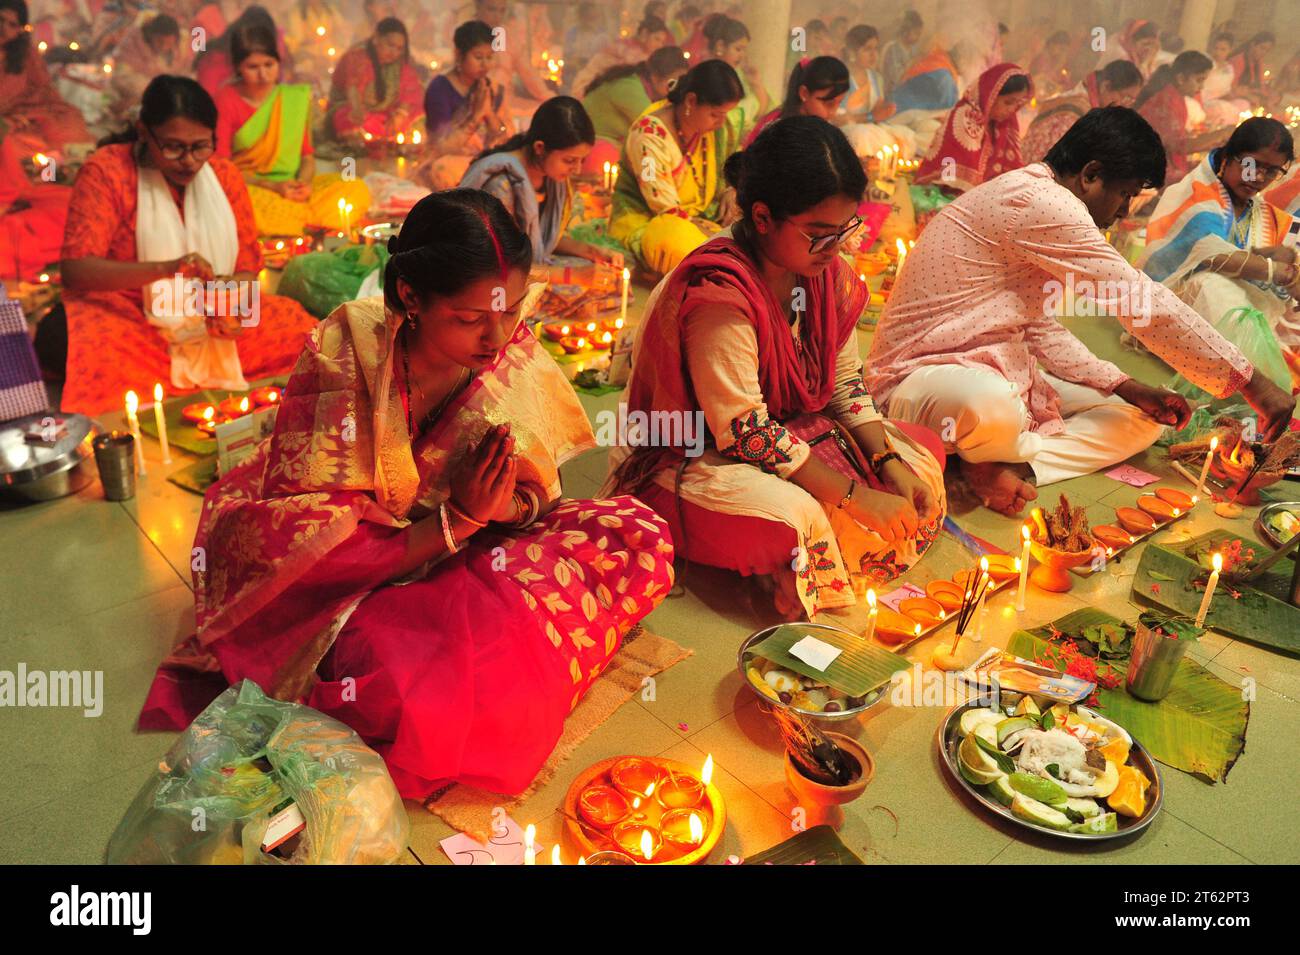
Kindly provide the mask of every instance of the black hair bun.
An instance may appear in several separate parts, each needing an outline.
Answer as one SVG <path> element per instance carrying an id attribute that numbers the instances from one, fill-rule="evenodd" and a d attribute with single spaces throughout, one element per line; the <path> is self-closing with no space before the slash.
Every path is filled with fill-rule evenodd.
<path id="1" fill-rule="evenodd" d="M 723 173 L 725 179 L 730 186 L 736 189 L 740 188 L 746 165 L 746 159 L 745 150 L 739 150 L 728 157 L 724 165 Z"/>

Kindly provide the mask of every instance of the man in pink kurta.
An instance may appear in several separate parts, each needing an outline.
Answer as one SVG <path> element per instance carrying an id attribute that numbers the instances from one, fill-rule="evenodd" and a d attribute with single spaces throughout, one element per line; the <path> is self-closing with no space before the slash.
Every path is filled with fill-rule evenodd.
<path id="1" fill-rule="evenodd" d="M 1029 477 L 1041 485 L 1092 472 L 1123 460 L 1154 443 L 1164 425 L 1185 423 L 1189 408 L 1181 397 L 1136 381 L 1098 357 L 1054 318 L 1071 295 L 1095 315 L 1113 317 L 1154 353 L 1206 391 L 1223 398 L 1240 390 L 1276 433 L 1289 422 L 1295 402 L 1258 375 L 1243 354 L 1171 292 L 1131 267 L 1100 232 L 1127 212 L 1128 201 L 1146 185 L 1163 185 L 1164 155 L 1157 136 L 1139 115 L 1120 106 L 1090 111 L 1039 163 L 1004 174 L 964 194 L 933 219 L 908 257 L 880 321 L 868 362 L 868 388 L 889 416 L 930 426 L 962 460 L 967 480 L 989 506 L 1013 514 L 1037 496 Z"/>

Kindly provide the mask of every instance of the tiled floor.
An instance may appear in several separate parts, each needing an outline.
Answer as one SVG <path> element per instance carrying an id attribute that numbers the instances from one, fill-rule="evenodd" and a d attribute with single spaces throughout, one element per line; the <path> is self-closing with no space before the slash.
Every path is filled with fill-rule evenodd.
<path id="1" fill-rule="evenodd" d="M 174 736 L 133 732 L 134 720 L 159 658 L 194 622 L 187 564 L 202 499 L 165 482 L 156 444 L 147 441 L 151 470 L 132 503 L 107 503 L 97 485 L 70 499 L 0 513 L 0 668 L 103 670 L 106 703 L 98 719 L 59 709 L 0 710 L 0 862 L 98 862 L 115 824 Z M 1059 861 L 1212 863 L 1300 861 L 1293 823 L 1294 742 L 1300 725 L 1300 661 L 1212 634 L 1194 654 L 1227 681 L 1252 677 L 1259 683 L 1244 754 L 1225 785 L 1211 786 L 1167 767 L 1165 811 L 1143 836 L 1126 844 L 1079 848 L 994 822 L 970 805 L 939 768 L 935 736 L 944 709 L 882 705 L 846 730 L 862 738 L 876 760 L 875 778 L 862 798 L 848 807 L 841 836 L 869 863 L 1030 863 Z M 559 801 L 575 774 L 594 761 L 621 753 L 663 754 L 697 765 L 711 752 L 728 809 L 727 835 L 712 861 L 757 852 L 793 834 L 795 800 L 785 785 L 776 734 L 736 672 L 736 649 L 744 636 L 768 622 L 754 617 L 734 576 L 691 566 L 685 594 L 668 599 L 645 621 L 648 628 L 695 650 L 693 656 L 658 677 L 653 701 L 632 700 L 590 736 L 558 773 L 514 815 L 538 824 L 540 841 L 549 847 L 560 834 Z M 1027 612 L 1015 614 L 1010 591 L 993 599 L 990 643 L 1000 643 L 1017 626 L 1040 624 L 1086 604 L 1133 616 L 1128 600 L 1136 556 L 1113 564 L 1061 597 L 1031 591 Z M 1118 501 L 1131 502 L 1133 491 L 1099 475 L 1052 487 L 1050 498 L 1063 491 L 1098 518 Z M 1153 360 L 1120 350 L 1112 330 L 1094 321 L 1075 328 L 1094 348 L 1150 382 L 1165 377 Z M 437 843 L 451 830 L 413 802 L 410 862 L 447 863 Z M 954 515 L 967 530 L 1010 548 L 1018 537 L 1018 522 L 979 509 Z M 573 497 L 593 494 L 604 475 L 604 452 L 597 452 L 565 468 L 565 490 Z M 969 560 L 947 536 L 909 576 L 920 582 L 949 574 Z M 1201 533 L 1218 520 L 1204 511 L 1165 534 Z M 582 399 L 590 413 L 617 406 L 618 395 Z M 1137 466 L 1166 475 L 1160 454 L 1136 457 Z M 932 640 L 909 655 L 926 661 Z M 1250 511 L 1234 528 L 1248 533 Z"/>

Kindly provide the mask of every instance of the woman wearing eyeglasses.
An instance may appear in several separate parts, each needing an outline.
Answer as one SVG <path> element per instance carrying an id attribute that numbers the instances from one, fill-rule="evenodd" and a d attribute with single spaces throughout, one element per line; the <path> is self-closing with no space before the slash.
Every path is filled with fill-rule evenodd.
<path id="1" fill-rule="evenodd" d="M 691 253 L 653 293 L 636 343 L 627 399 L 629 412 L 675 413 L 707 423 L 708 448 L 693 458 L 685 447 L 615 447 L 608 488 L 635 493 L 669 522 L 677 552 L 694 561 L 754 575 L 786 619 L 829 613 L 849 625 L 862 624 L 850 578 L 855 574 L 883 584 L 911 566 L 937 535 L 944 512 L 941 453 L 938 437 L 918 427 L 907 431 L 880 417 L 864 384 L 855 326 L 870 293 L 837 251 L 862 226 L 856 211 L 867 185 L 862 166 L 843 133 L 819 117 L 800 116 L 778 120 L 726 165 L 742 214 L 738 224 Z"/>
<path id="2" fill-rule="evenodd" d="M 562 500 L 559 467 L 595 444 L 590 424 L 568 381 L 522 320 L 530 305 L 531 244 L 499 201 L 481 190 L 457 189 L 429 195 L 415 205 L 393 241 L 383 296 L 346 303 L 323 321 L 293 372 L 270 440 L 208 491 L 196 542 L 208 553 L 207 572 L 195 575 L 198 637 L 163 664 L 140 721 L 143 728 L 183 728 L 206 700 L 182 691 L 202 660 L 232 682 L 249 677 L 279 699 L 300 699 L 352 726 L 382 754 L 402 796 L 422 799 L 452 780 L 511 794 L 527 788 L 559 739 L 566 717 L 614 656 L 629 628 L 658 605 L 672 585 L 672 544 L 654 511 L 634 499 Z"/>
<path id="3" fill-rule="evenodd" d="M 248 191 L 235 165 L 214 156 L 217 114 L 212 98 L 192 79 L 165 75 L 155 78 L 144 91 L 138 123 L 94 152 L 78 174 L 68 212 L 62 267 L 68 334 L 67 376 L 62 408 L 93 414 L 121 406 L 125 391 L 148 392 L 155 382 L 169 381 L 172 394 L 209 387 L 242 391 L 248 381 L 289 371 L 315 321 L 297 302 L 255 289 L 262 260 Z M 206 285 L 202 304 L 176 293 L 176 276 L 224 283 L 221 289 Z"/>
<path id="4" fill-rule="evenodd" d="M 1300 315 L 1295 311 L 1300 294 L 1300 274 L 1294 236 L 1290 236 L 1293 217 L 1260 195 L 1284 176 L 1294 158 L 1293 136 L 1284 124 L 1271 118 L 1255 117 L 1240 124 L 1223 147 L 1212 151 L 1184 179 L 1165 190 L 1147 227 L 1147 243 L 1143 265 L 1146 274 L 1170 287 L 1282 388 L 1290 391 L 1294 382 L 1300 383 Z"/>

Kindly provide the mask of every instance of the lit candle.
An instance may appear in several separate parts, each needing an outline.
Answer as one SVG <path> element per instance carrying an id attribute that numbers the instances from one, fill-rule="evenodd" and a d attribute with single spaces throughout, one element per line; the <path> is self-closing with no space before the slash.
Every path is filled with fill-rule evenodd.
<path id="1" fill-rule="evenodd" d="M 154 406 L 155 420 L 162 449 L 162 459 L 164 464 L 171 464 L 172 460 L 170 456 L 168 435 L 163 407 L 163 389 L 161 383 L 156 383 L 154 390 Z"/>
<path id="2" fill-rule="evenodd" d="M 524 865 L 536 865 L 535 837 L 536 829 L 534 824 L 530 823 L 526 826 L 525 835 Z"/>
<path id="3" fill-rule="evenodd" d="M 146 476 L 147 470 L 143 450 L 143 445 L 137 416 L 138 404 L 138 396 L 132 389 L 126 393 L 125 400 L 128 426 L 133 436 L 135 442 L 138 472 L 140 476 Z"/>
<path id="4" fill-rule="evenodd" d="M 1022 524 L 1021 533 L 1023 541 L 1021 556 L 1017 559 L 1016 568 L 1019 572 L 1016 608 L 1017 612 L 1025 612 L 1025 600 L 1028 568 L 1030 560 L 1030 532 L 1027 524 Z"/>
<path id="5" fill-rule="evenodd" d="M 1196 492 L 1198 496 L 1205 494 L 1205 484 L 1212 459 L 1218 445 L 1218 439 L 1217 435 L 1211 438 L 1209 447 L 1199 478 L 1197 485 Z"/>
<path id="6" fill-rule="evenodd" d="M 345 207 L 346 219 L 346 230 L 349 241 L 352 239 L 351 216 L 354 206 L 350 203 L 346 203 Z"/>
<path id="7" fill-rule="evenodd" d="M 611 187 L 610 182 L 611 164 L 609 161 L 604 161 L 603 166 L 603 180 L 604 188 L 607 192 Z"/>
<path id="8" fill-rule="evenodd" d="M 551 865 L 562 865 L 562 861 L 560 851 L 560 846 L 558 842 L 553 847 L 551 858 Z"/>
<path id="9" fill-rule="evenodd" d="M 1214 553 L 1212 559 L 1213 570 L 1209 578 L 1195 621 L 1196 627 L 1202 627 L 1208 612 L 1215 589 L 1216 589 L 1222 567 L 1222 556 L 1218 553 Z"/>
<path id="10" fill-rule="evenodd" d="M 339 221 L 340 225 L 344 225 L 346 221 L 346 208 L 347 204 L 345 198 L 339 198 L 337 205 L 339 216 Z"/>
<path id="11" fill-rule="evenodd" d="M 901 238 L 896 238 L 896 250 L 898 254 L 898 258 L 895 272 L 897 276 L 901 276 L 901 272 L 908 252 L 908 248 Z"/>
<path id="12" fill-rule="evenodd" d="M 624 267 L 622 281 L 620 316 L 621 321 L 626 321 L 628 304 L 630 277 L 630 269 Z"/>
<path id="13" fill-rule="evenodd" d="M 992 581 L 988 579 L 989 563 L 987 557 L 982 557 L 980 563 L 980 570 L 983 576 L 984 584 L 979 595 L 979 603 L 977 609 L 976 631 L 973 638 L 973 642 L 980 642 L 983 638 L 987 610 L 986 603 L 986 597 L 992 585 Z"/>
<path id="14" fill-rule="evenodd" d="M 877 599 L 874 589 L 868 589 L 866 596 L 868 607 L 868 619 L 864 637 L 867 640 L 871 640 L 874 636 L 878 616 Z"/>
<path id="15" fill-rule="evenodd" d="M 618 163 L 613 163 L 611 166 L 611 179 L 610 190 L 613 191 L 616 187 L 619 176 L 620 168 Z"/>

